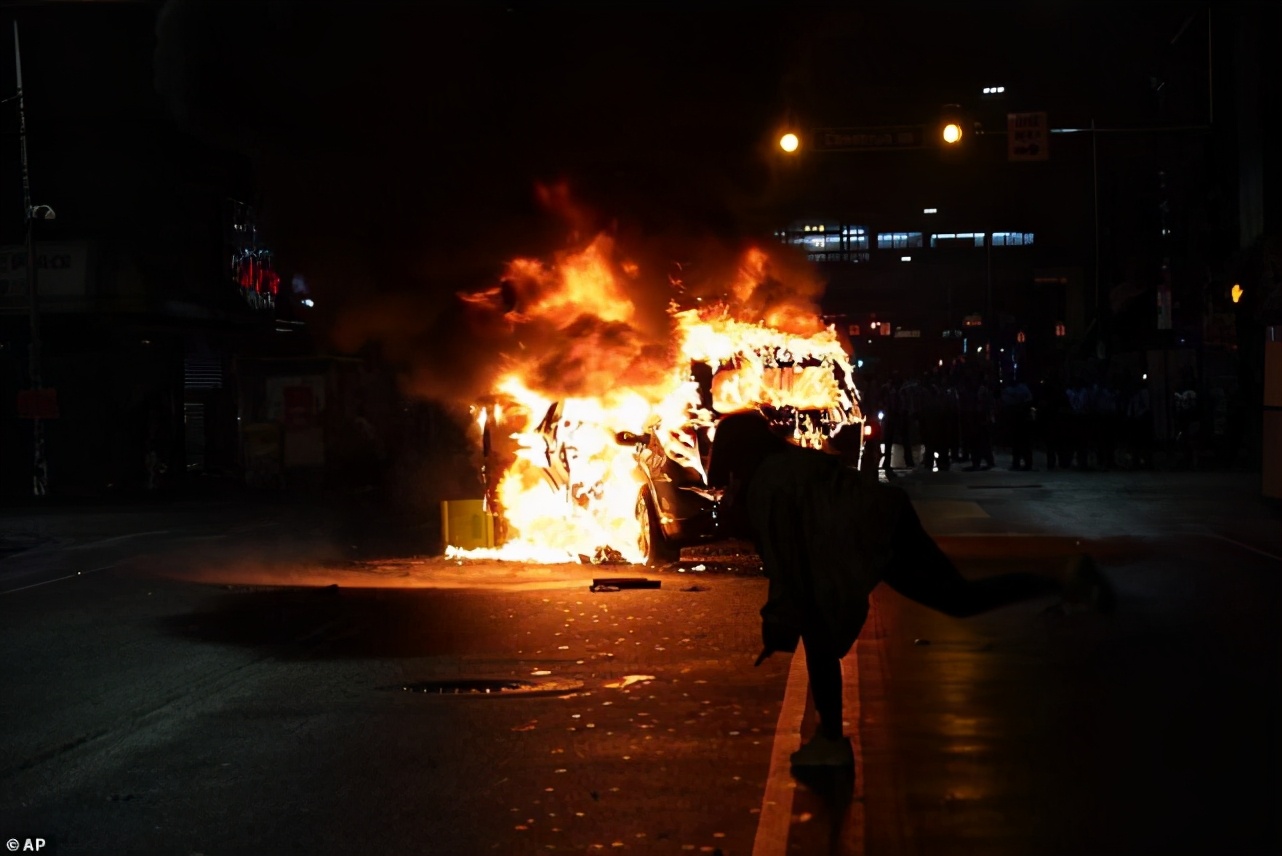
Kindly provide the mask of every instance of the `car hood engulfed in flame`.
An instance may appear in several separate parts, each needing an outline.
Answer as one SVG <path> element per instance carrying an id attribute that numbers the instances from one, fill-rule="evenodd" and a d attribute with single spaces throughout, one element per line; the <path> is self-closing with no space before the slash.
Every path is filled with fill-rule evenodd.
<path id="1" fill-rule="evenodd" d="M 644 481 L 635 444 L 619 443 L 619 431 L 652 438 L 664 454 L 697 482 L 703 480 L 710 438 L 721 415 L 758 406 L 791 426 L 795 442 L 816 447 L 845 426 L 862 421 L 849 355 L 834 329 L 824 325 L 808 299 L 791 296 L 767 253 L 754 247 L 743 254 L 735 274 L 709 297 L 691 298 L 674 277 L 662 329 L 647 329 L 633 297 L 642 293 L 642 270 L 630 261 L 616 259 L 613 241 L 604 234 L 577 251 L 563 253 L 551 264 L 524 258 L 511 263 L 502 286 L 460 297 L 500 315 L 512 331 L 515 344 L 505 355 L 505 368 L 491 395 L 472 409 L 485 435 L 489 509 L 497 516 L 500 547 L 469 551 L 447 548 L 447 556 L 535 562 L 578 561 L 581 556 L 641 561 L 637 500 Z"/>

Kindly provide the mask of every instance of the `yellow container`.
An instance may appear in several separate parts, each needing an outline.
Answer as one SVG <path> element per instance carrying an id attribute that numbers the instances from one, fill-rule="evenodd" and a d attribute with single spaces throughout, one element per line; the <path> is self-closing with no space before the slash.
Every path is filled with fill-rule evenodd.
<path id="1" fill-rule="evenodd" d="M 444 545 L 466 550 L 495 547 L 494 525 L 494 515 L 485 510 L 485 503 L 483 499 L 446 500 L 441 503 L 442 529 Z"/>

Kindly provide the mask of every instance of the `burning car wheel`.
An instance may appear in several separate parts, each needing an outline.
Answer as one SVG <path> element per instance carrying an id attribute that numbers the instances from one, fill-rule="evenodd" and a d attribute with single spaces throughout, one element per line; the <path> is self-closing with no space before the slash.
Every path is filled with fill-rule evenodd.
<path id="1" fill-rule="evenodd" d="M 638 545 L 647 565 L 660 565 L 678 561 L 680 557 L 680 547 L 668 541 L 661 529 L 658 513 L 644 486 L 638 494 L 636 512 L 640 530 Z"/>

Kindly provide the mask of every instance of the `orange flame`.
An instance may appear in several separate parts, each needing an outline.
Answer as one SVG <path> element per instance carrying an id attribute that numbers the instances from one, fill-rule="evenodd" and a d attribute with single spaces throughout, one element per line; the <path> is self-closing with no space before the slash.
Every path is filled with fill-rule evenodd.
<path id="1" fill-rule="evenodd" d="M 850 362 L 833 328 L 825 327 L 813 309 L 781 298 L 759 307 L 763 283 L 772 276 L 769 255 L 757 247 L 747 251 L 723 301 L 708 301 L 693 309 L 669 308 L 669 342 L 648 341 L 635 325 L 637 309 L 629 294 L 642 273 L 634 261 L 615 262 L 613 241 L 602 234 L 578 252 L 564 253 L 551 265 L 529 258 L 510 263 L 506 283 L 515 296 L 515 308 L 506 315 L 515 322 L 521 347 L 506 356 L 509 367 L 479 419 L 490 419 L 498 476 L 494 496 L 505 541 L 495 550 L 447 551 L 447 555 L 545 562 L 571 560 L 609 548 L 628 561 L 641 561 L 636 504 L 643 480 L 632 446 L 617 443 L 616 432 L 650 433 L 671 460 L 702 476 L 705 464 L 696 432 L 714 425 L 717 414 L 763 405 L 798 412 L 794 439 L 805 445 L 821 445 L 825 436 L 817 421 L 799 414 L 821 413 L 831 427 L 861 421 Z M 701 362 L 711 371 L 709 410 L 691 368 Z M 527 347 L 523 332 L 542 345 Z"/>

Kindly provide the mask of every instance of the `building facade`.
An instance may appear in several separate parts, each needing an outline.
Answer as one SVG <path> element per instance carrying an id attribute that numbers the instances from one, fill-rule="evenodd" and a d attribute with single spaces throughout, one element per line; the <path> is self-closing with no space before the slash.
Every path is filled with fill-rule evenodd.
<path id="1" fill-rule="evenodd" d="M 918 373 L 983 345 L 1032 375 L 1119 377 L 1149 384 L 1161 440 L 1175 428 L 1165 411 L 1176 390 L 1191 382 L 1199 388 L 1205 439 L 1222 461 L 1259 458 L 1263 338 L 1279 319 L 1278 276 L 1278 85 L 1265 66 L 1279 11 L 1268 3 L 1186 8 L 1166 40 L 1153 37 L 1170 9 L 1135 10 L 1153 45 L 1143 45 L 1120 18 L 1113 30 L 1079 38 L 1101 50 L 1062 87 L 1052 83 L 1053 59 L 1008 80 L 980 81 L 970 68 L 946 81 L 926 81 L 918 87 L 961 103 L 927 108 L 905 88 L 898 105 L 885 98 L 880 115 L 827 95 L 794 98 L 801 143 L 796 153 L 776 155 L 773 237 L 800 248 L 823 269 L 828 283 L 824 310 L 845 327 L 867 367 Z M 830 93 L 846 69 L 839 54 L 818 54 L 805 78 Z M 1106 54 L 1102 45 L 1121 34 L 1135 40 L 1130 55 Z M 945 122 L 957 122 L 962 138 L 946 144 L 939 133 Z"/>

